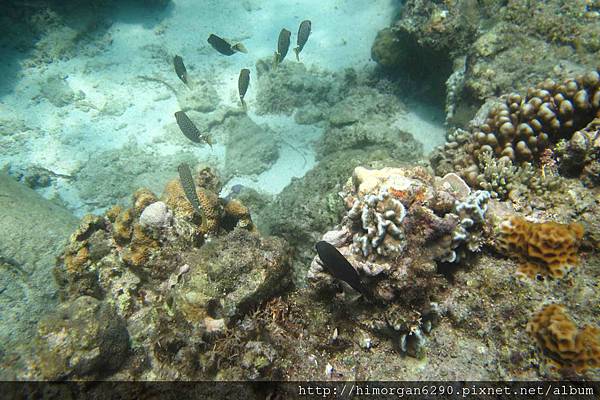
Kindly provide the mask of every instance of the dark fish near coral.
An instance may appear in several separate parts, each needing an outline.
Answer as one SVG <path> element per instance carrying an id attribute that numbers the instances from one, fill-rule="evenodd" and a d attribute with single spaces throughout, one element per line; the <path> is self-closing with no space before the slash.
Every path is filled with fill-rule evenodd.
<path id="1" fill-rule="evenodd" d="M 212 139 L 208 136 L 202 135 L 198 129 L 195 125 L 186 114 L 182 111 L 178 111 L 174 113 L 176 120 L 179 127 L 182 132 L 187 138 L 196 143 L 202 143 L 204 142 L 208 144 L 212 147 Z"/>
<path id="2" fill-rule="evenodd" d="M 186 68 L 183 62 L 183 58 L 178 55 L 176 55 L 173 60 L 175 71 L 179 78 L 187 85 L 188 85 L 188 77 Z"/>
<path id="3" fill-rule="evenodd" d="M 178 171 L 181 185 L 187 199 L 190 203 L 197 214 L 201 216 L 202 220 L 202 226 L 206 226 L 206 218 L 201 206 L 196 190 L 190 167 L 187 163 L 183 163 L 178 166 Z"/>
<path id="4" fill-rule="evenodd" d="M 306 43 L 310 35 L 311 31 L 311 20 L 305 20 L 300 23 L 297 38 L 297 47 L 293 49 L 296 55 L 297 61 L 300 61 L 299 54 L 302 50 Z"/>
<path id="5" fill-rule="evenodd" d="M 371 298 L 370 294 L 366 288 L 361 282 L 357 272 L 343 255 L 331 244 L 325 241 L 319 241 L 315 246 L 317 252 L 323 264 L 329 273 L 336 278 L 342 280 L 350 285 L 354 289 L 368 298 Z"/>
<path id="6" fill-rule="evenodd" d="M 208 39 L 208 43 L 210 43 L 212 47 L 222 54 L 227 55 L 232 55 L 237 52 L 247 53 L 246 49 L 242 43 L 238 43 L 232 44 L 227 40 L 213 34 L 211 34 Z"/>
<path id="7" fill-rule="evenodd" d="M 244 100 L 245 95 L 247 91 L 249 85 L 250 73 L 249 69 L 242 69 L 240 72 L 238 80 L 238 87 L 239 95 L 243 108 L 246 109 L 246 104 Z"/>
<path id="8" fill-rule="evenodd" d="M 278 40 L 277 52 L 275 54 L 275 65 L 277 65 L 283 61 L 286 56 L 289 49 L 290 43 L 291 32 L 284 28 L 280 32 Z"/>

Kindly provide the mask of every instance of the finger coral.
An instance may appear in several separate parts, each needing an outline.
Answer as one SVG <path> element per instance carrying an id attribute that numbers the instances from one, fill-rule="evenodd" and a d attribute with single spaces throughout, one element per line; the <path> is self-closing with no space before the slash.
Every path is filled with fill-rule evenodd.
<path id="1" fill-rule="evenodd" d="M 535 338 L 546 356 L 560 368 L 572 368 L 578 373 L 582 373 L 591 368 L 600 368 L 600 328 L 588 325 L 579 330 L 566 313 L 565 307 L 558 304 L 552 304 L 545 307 L 540 311 L 528 322 L 526 331 Z"/>
<path id="2" fill-rule="evenodd" d="M 585 75 L 559 82 L 547 80 L 528 90 L 525 95 L 513 93 L 501 97 L 499 102 L 489 108 L 486 113 L 473 121 L 474 126 L 469 133 L 458 129 L 450 138 L 444 149 L 433 155 L 432 163 L 438 175 L 458 170 L 471 186 L 484 188 L 498 185 L 488 181 L 490 157 L 501 160 L 508 175 L 506 179 L 538 184 L 537 180 L 526 179 L 531 173 L 524 174 L 520 180 L 517 172 L 507 167 L 512 164 L 520 168 L 530 165 L 538 165 L 545 149 L 552 149 L 562 140 L 570 141 L 583 134 L 577 133 L 597 117 L 600 110 L 600 73 L 592 70 Z M 499 195 L 503 197 L 507 191 L 503 190 Z"/>
<path id="3" fill-rule="evenodd" d="M 514 216 L 500 224 L 500 236 L 498 240 L 501 249 L 509 255 L 518 258 L 521 263 L 517 273 L 533 278 L 539 275 L 555 278 L 563 278 L 573 266 L 579 262 L 578 249 L 585 230 L 579 223 L 563 224 L 552 222 L 536 223 Z"/>

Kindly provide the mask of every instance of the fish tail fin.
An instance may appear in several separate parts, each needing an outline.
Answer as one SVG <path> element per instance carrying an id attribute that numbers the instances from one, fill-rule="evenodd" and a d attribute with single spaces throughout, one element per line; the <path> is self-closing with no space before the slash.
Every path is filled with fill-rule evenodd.
<path id="1" fill-rule="evenodd" d="M 241 96 L 240 98 L 242 107 L 245 113 L 247 110 L 247 106 L 245 101 Z"/>
<path id="2" fill-rule="evenodd" d="M 279 62 L 279 53 L 275 52 L 274 55 L 273 65 L 273 69 L 276 69 Z"/>
<path id="3" fill-rule="evenodd" d="M 295 54 L 297 61 L 300 62 L 299 55 L 299 47 L 295 47 L 293 50 Z"/>
<path id="4" fill-rule="evenodd" d="M 244 53 L 248 53 L 247 49 L 245 47 L 242 43 L 237 43 L 233 45 L 232 44 L 231 48 L 236 51 Z"/>
<path id="5" fill-rule="evenodd" d="M 211 136 L 207 135 L 205 135 L 205 139 L 206 143 L 210 146 L 211 150 L 213 147 L 214 141 Z"/>

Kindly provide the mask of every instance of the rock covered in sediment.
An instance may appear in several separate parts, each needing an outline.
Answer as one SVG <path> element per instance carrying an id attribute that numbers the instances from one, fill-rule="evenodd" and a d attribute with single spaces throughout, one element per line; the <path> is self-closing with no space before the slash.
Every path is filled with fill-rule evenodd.
<path id="1" fill-rule="evenodd" d="M 176 287 L 174 294 L 175 308 L 184 315 L 187 320 L 194 324 L 206 324 L 206 318 L 223 319 L 227 323 L 246 312 L 251 306 L 256 305 L 285 288 L 290 283 L 289 262 L 287 250 L 282 240 L 274 238 L 263 239 L 257 234 L 237 227 L 230 233 L 203 246 L 198 253 L 189 256 L 190 270 L 184 283 Z"/>
<path id="2" fill-rule="evenodd" d="M 123 322 L 116 314 L 109 304 L 88 296 L 81 296 L 71 303 L 61 304 L 55 312 L 42 320 L 38 327 L 38 335 L 36 339 L 36 359 L 32 367 L 45 379 L 70 379 L 91 376 L 101 377 L 113 371 L 120 366 L 128 354 L 129 340 L 127 331 Z"/>

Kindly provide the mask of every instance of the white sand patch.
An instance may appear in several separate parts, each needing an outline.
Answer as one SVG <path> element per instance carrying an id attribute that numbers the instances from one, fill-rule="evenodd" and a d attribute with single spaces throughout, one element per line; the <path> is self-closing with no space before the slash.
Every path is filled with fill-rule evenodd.
<path id="1" fill-rule="evenodd" d="M 91 44 L 88 50 L 68 60 L 58 60 L 43 66 L 26 70 L 12 92 L 0 94 L 0 101 L 10 108 L 18 110 L 28 126 L 37 132 L 27 145 L 27 152 L 15 156 L 0 154 L 0 165 L 9 164 L 17 168 L 35 165 L 66 175 L 76 174 L 93 154 L 135 143 L 144 151 L 161 157 L 191 151 L 201 162 L 211 159 L 223 165 L 226 149 L 219 143 L 212 149 L 169 141 L 166 128 L 175 122 L 173 115 L 179 108 L 176 96 L 166 85 L 140 80 L 139 75 L 162 79 L 178 91 L 185 88 L 173 71 L 172 58 L 175 54 L 182 55 L 192 80 L 208 80 L 218 91 L 223 106 L 238 104 L 237 81 L 240 68 L 251 69 L 251 83 L 247 98 L 251 118 L 258 123 L 266 123 L 279 135 L 280 157 L 270 170 L 258 176 L 239 176 L 228 183 L 225 190 L 238 183 L 273 194 L 280 192 L 294 177 L 302 177 L 315 163 L 311 143 L 323 133 L 319 128 L 296 125 L 291 118 L 276 116 L 258 117 L 252 113 L 256 78 L 255 64 L 258 59 L 273 56 L 279 32 L 284 27 L 292 32 L 290 50 L 284 62 L 296 62 L 293 50 L 300 21 L 307 19 L 312 20 L 312 33 L 300 56 L 302 62 L 324 69 L 337 71 L 350 67 L 362 67 L 370 63 L 371 46 L 378 31 L 390 23 L 397 5 L 395 0 L 271 0 L 267 2 L 256 0 L 227 1 L 219 0 L 174 0 L 172 6 L 163 15 L 143 13 L 138 9 L 121 7 L 105 37 L 110 36 L 111 44 L 97 49 Z M 81 93 L 82 99 L 62 107 L 57 107 L 39 96 L 40 88 L 49 77 L 60 75 L 75 93 Z M 409 113 L 398 125 L 411 132 L 429 149 L 443 139 L 443 130 Z M 57 179 L 52 187 L 42 190 L 45 196 L 61 196 L 79 215 L 85 211 L 67 179 Z M 206 42 L 210 33 L 245 43 L 249 54 L 221 55 Z"/>

